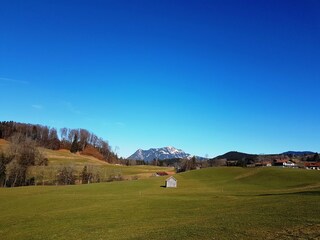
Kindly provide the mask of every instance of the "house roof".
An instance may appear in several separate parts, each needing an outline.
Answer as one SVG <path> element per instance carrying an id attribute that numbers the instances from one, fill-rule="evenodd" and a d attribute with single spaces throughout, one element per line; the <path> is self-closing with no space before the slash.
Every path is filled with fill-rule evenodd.
<path id="1" fill-rule="evenodd" d="M 320 167 L 320 162 L 305 162 L 304 166 L 305 164 L 305 167 Z"/>
<path id="2" fill-rule="evenodd" d="M 167 181 L 171 179 L 175 180 L 176 181 L 178 180 L 176 179 L 172 176 L 170 176 L 170 177 L 165 180 Z"/>
<path id="3" fill-rule="evenodd" d="M 157 175 L 162 176 L 168 175 L 168 173 L 166 172 L 156 172 Z"/>

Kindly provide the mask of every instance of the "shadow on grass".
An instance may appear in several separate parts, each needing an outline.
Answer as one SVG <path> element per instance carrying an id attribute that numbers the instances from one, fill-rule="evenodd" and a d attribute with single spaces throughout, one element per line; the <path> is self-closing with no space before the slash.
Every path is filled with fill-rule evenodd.
<path id="1" fill-rule="evenodd" d="M 298 192 L 284 193 L 275 193 L 261 194 L 255 195 L 258 196 L 275 196 L 279 195 L 277 196 L 286 195 L 301 195 L 316 196 L 320 196 L 320 191 L 302 191 Z"/>
<path id="2" fill-rule="evenodd" d="M 166 188 L 166 186 L 164 185 L 159 186 L 162 188 Z"/>

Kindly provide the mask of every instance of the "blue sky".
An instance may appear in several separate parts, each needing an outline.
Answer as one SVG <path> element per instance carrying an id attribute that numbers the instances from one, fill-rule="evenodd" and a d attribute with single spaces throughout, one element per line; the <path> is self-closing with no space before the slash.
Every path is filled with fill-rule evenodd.
<path id="1" fill-rule="evenodd" d="M 0 120 L 10 120 L 47 125 L 54 127 L 85 128 L 106 139 L 120 156 L 127 157 L 139 148 L 146 149 L 153 147 L 174 146 L 192 154 L 211 157 L 233 150 L 255 153 L 276 153 L 289 150 L 305 150 L 320 151 L 320 41 L 320 2 L 315 0 L 297 1 L 203 1 L 137 1 L 133 0 L 123 1 L 94 1 L 2 0 L 0 11 Z"/>

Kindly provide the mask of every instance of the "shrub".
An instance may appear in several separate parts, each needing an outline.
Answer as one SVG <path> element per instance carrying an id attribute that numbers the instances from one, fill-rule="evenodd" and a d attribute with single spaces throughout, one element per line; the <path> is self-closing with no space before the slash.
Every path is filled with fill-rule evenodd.
<path id="1" fill-rule="evenodd" d="M 75 184 L 76 177 L 75 175 L 75 171 L 74 167 L 68 166 L 63 166 L 58 170 L 57 177 L 57 183 L 60 185 L 71 185 Z"/>

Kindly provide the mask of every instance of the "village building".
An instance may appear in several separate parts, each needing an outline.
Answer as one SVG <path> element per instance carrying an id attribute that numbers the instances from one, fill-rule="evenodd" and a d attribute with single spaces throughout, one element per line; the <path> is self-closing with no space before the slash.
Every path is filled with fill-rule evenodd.
<path id="1" fill-rule="evenodd" d="M 295 165 L 295 163 L 291 161 L 288 161 L 283 163 L 283 167 L 296 168 L 298 167 L 296 163 Z"/>
<path id="2" fill-rule="evenodd" d="M 305 162 L 304 166 L 306 167 L 304 168 L 311 170 L 309 169 L 314 170 L 320 170 L 320 162 Z"/>
<path id="3" fill-rule="evenodd" d="M 278 166 L 290 168 L 297 168 L 298 166 L 297 164 L 290 160 L 284 159 L 277 159 L 273 161 L 273 166 Z"/>
<path id="4" fill-rule="evenodd" d="M 285 159 L 277 159 L 273 160 L 273 166 L 279 166 L 283 167 L 284 166 L 284 162 L 285 163 L 289 160 Z"/>
<path id="5" fill-rule="evenodd" d="M 176 188 L 177 186 L 177 179 L 176 179 L 172 176 L 168 178 L 167 178 L 165 182 L 166 189 L 167 188 Z"/>

